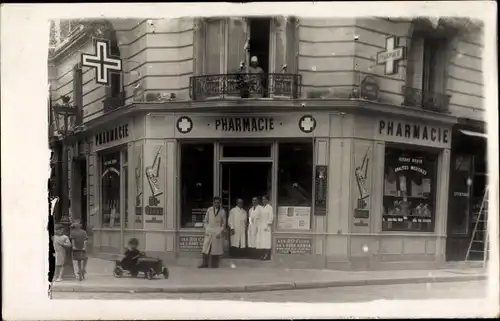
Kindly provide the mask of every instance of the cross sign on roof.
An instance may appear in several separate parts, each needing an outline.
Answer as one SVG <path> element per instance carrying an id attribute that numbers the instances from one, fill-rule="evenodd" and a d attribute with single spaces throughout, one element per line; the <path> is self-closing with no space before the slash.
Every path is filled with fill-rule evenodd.
<path id="1" fill-rule="evenodd" d="M 95 43 L 95 55 L 82 54 L 82 65 L 87 67 L 91 67 L 96 69 L 96 83 L 104 85 L 109 85 L 110 79 L 110 72 L 115 71 L 120 72 L 122 69 L 122 63 L 121 59 L 117 58 L 113 58 L 110 54 L 110 46 L 109 41 L 105 40 L 97 40 Z"/>

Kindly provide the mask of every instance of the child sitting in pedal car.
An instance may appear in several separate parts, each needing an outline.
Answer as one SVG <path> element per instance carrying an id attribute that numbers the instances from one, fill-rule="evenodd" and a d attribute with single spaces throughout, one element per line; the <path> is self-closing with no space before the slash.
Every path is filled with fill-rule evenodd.
<path id="1" fill-rule="evenodd" d="M 124 269 L 133 271 L 137 263 L 137 259 L 143 254 L 138 250 L 139 243 L 138 239 L 134 238 L 131 238 L 128 243 L 128 247 L 124 254 L 124 257 L 120 263 L 120 264 Z"/>

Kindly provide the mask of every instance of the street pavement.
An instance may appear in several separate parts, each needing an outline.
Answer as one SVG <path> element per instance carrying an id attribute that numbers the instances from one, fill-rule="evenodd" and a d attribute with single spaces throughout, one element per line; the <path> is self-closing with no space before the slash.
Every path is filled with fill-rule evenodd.
<path id="1" fill-rule="evenodd" d="M 147 280 L 141 277 L 135 278 L 130 277 L 116 278 L 112 276 L 114 262 L 93 258 L 89 260 L 87 280 L 80 282 L 75 279 L 54 283 L 53 292 L 105 292 L 109 293 L 124 292 L 147 293 L 160 292 L 171 293 L 240 292 L 275 291 L 335 287 L 419 283 L 452 282 L 478 280 L 485 278 L 485 272 L 481 269 L 461 269 L 376 271 L 349 271 L 319 270 L 239 267 L 235 265 L 231 268 L 209 269 L 199 269 L 192 267 L 169 266 L 170 278 L 165 280 L 161 275 L 153 280 Z"/>
<path id="2" fill-rule="evenodd" d="M 487 281 L 468 281 L 466 282 L 434 283 L 384 285 L 357 286 L 330 288 L 295 290 L 239 293 L 105 293 L 75 292 L 53 292 L 53 299 L 88 300 L 94 299 L 101 300 L 227 300 L 234 300 L 250 302 L 275 302 L 334 303 L 357 302 L 377 300 L 421 300 L 444 299 L 483 299 L 487 297 L 486 289 Z"/>

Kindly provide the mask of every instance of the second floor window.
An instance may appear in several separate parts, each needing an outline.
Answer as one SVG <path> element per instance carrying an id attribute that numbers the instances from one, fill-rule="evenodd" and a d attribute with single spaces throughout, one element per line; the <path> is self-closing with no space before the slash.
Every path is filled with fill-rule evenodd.
<path id="1" fill-rule="evenodd" d="M 296 24 L 295 19 L 282 17 L 264 18 L 218 18 L 200 19 L 198 23 L 197 36 L 197 55 L 196 70 L 198 75 L 212 75 L 238 73 L 242 70 L 242 62 L 248 67 L 252 57 L 256 57 L 260 68 L 266 73 L 292 73 L 296 71 Z M 286 69 L 282 68 L 286 65 Z"/>
<path id="2" fill-rule="evenodd" d="M 412 88 L 421 90 L 425 92 L 440 93 L 445 93 L 446 68 L 447 60 L 446 62 L 447 46 L 448 43 L 447 39 L 435 38 L 420 34 L 417 34 L 412 37 L 408 58 L 407 81 L 407 86 Z"/>

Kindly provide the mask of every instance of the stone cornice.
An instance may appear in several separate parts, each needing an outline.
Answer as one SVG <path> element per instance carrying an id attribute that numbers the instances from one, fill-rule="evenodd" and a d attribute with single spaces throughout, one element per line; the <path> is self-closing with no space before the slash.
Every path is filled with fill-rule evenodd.
<path id="1" fill-rule="evenodd" d="M 193 113 L 213 112 L 250 113 L 295 112 L 325 111 L 352 114 L 380 115 L 423 120 L 428 122 L 452 125 L 458 122 L 458 118 L 450 114 L 445 114 L 408 107 L 377 103 L 368 101 L 351 99 L 313 99 L 291 100 L 277 100 L 267 99 L 243 100 L 234 100 L 194 102 L 190 101 L 174 102 L 133 103 L 106 114 L 83 124 L 81 130 L 73 134 L 69 141 L 81 139 L 96 131 L 106 127 L 110 122 L 114 122 L 148 112 Z"/>

